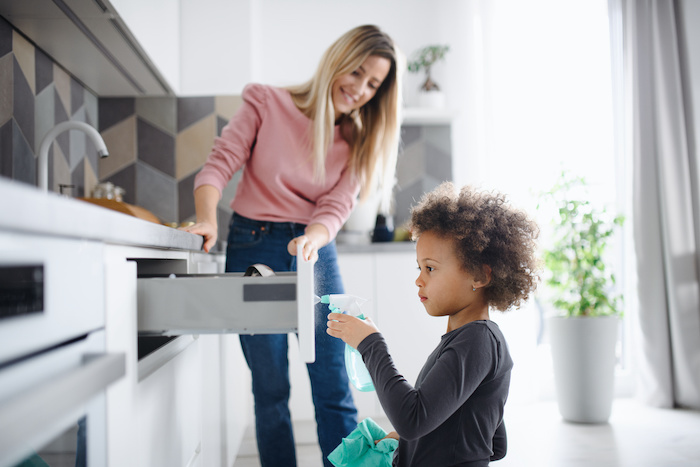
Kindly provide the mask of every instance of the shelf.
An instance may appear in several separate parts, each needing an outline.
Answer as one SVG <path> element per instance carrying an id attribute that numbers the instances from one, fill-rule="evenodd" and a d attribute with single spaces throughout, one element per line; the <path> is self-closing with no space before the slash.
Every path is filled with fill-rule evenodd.
<path id="1" fill-rule="evenodd" d="M 404 118 L 403 125 L 438 125 L 451 124 L 458 113 L 456 110 L 444 108 L 430 108 L 408 107 L 403 110 Z"/>

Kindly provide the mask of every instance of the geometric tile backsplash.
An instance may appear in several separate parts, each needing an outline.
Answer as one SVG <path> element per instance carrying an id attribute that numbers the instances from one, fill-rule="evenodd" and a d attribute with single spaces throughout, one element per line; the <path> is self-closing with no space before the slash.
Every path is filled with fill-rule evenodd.
<path id="1" fill-rule="evenodd" d="M 37 184 L 35 155 L 45 134 L 55 125 L 66 120 L 82 121 L 96 127 L 106 143 L 110 157 L 98 160 L 95 145 L 80 131 L 67 131 L 59 135 L 53 143 L 49 155 L 49 190 L 59 192 L 61 185 L 73 185 L 68 194 L 75 197 L 89 196 L 97 183 L 109 181 L 125 189 L 124 201 L 148 209 L 164 222 L 182 222 L 194 220 L 193 181 L 211 149 L 215 138 L 242 103 L 239 96 L 99 98 L 0 17 L 0 175 L 33 185 Z M 402 126 L 402 144 L 397 167 L 397 184 L 395 189 L 394 224 L 398 226 L 408 219 L 411 207 L 422 195 L 443 181 L 452 179 L 451 125 L 417 125 Z M 219 205 L 220 238 L 224 240 L 231 211 L 228 205 L 233 196 L 240 172 L 228 186 Z"/>
<path id="2" fill-rule="evenodd" d="M 242 102 L 239 96 L 183 97 L 99 98 L 100 132 L 110 152 L 110 157 L 100 161 L 99 176 L 100 181 L 109 181 L 125 189 L 125 201 L 148 209 L 165 222 L 182 222 L 194 218 L 194 206 L 192 194 L 194 177 L 204 163 L 212 147 L 214 140 Z"/>
<path id="3" fill-rule="evenodd" d="M 98 98 L 86 89 L 67 72 L 15 30 L 4 19 L 0 17 L 0 149 L 1 153 L 0 174 L 36 186 L 36 153 L 45 134 L 56 124 L 71 119 L 97 126 Z M 59 185 L 74 185 L 73 196 L 82 196 L 86 189 L 96 185 L 98 164 L 96 148 L 83 132 L 69 131 L 59 135 L 52 144 L 49 154 L 49 189 L 59 192 Z"/>

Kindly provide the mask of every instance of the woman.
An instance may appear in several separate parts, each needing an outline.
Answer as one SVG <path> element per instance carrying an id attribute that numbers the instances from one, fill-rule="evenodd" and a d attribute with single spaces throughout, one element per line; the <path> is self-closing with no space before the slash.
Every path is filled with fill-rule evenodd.
<path id="1" fill-rule="evenodd" d="M 324 54 L 315 75 L 306 83 L 287 89 L 250 83 L 243 91 L 243 105 L 222 132 L 195 183 L 196 224 L 184 230 L 205 236 L 204 249 L 208 252 L 217 239 L 216 207 L 223 189 L 235 172 L 245 166 L 231 206 L 234 211 L 229 227 L 226 268 L 230 272 L 245 271 L 250 264 L 264 263 L 276 271 L 296 270 L 296 248 L 301 245 L 304 258 L 315 262 L 316 294 L 344 293 L 338 268 L 334 238 L 354 207 L 359 192 L 361 200 L 381 188 L 387 201 L 393 185 L 399 137 L 402 56 L 390 37 L 374 25 L 353 28 L 332 44 Z M 293 437 L 288 402 L 290 389 L 287 356 L 287 334 L 240 336 L 242 349 L 252 374 L 258 448 L 262 465 L 274 467 L 296 465 Z M 325 333 L 325 306 L 317 308 L 316 361 L 308 366 L 316 415 L 318 435 L 325 465 L 331 466 L 326 457 L 357 424 L 357 416 L 344 367 L 343 343 Z"/>

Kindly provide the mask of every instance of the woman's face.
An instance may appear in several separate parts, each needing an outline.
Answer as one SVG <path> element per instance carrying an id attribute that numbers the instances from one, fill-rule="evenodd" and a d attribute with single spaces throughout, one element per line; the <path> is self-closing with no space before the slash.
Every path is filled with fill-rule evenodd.
<path id="1" fill-rule="evenodd" d="M 377 56 L 369 56 L 354 72 L 339 76 L 334 82 L 332 86 L 332 96 L 336 119 L 343 114 L 347 114 L 356 109 L 360 108 L 370 100 L 374 96 L 388 74 L 391 67 L 391 63 L 389 59 Z"/>

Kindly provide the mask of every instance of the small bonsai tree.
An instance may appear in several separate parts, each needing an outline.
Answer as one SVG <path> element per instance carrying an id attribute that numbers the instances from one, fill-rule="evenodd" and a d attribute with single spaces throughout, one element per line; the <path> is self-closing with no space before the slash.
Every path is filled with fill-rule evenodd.
<path id="1" fill-rule="evenodd" d="M 623 225 L 624 219 L 623 215 L 610 216 L 605 208 L 596 208 L 586 197 L 587 182 L 581 177 L 574 177 L 564 171 L 560 178 L 551 190 L 542 194 L 542 201 L 554 204 L 558 214 L 552 221 L 553 233 L 551 246 L 543 251 L 547 277 L 546 282 L 554 293 L 553 305 L 567 317 L 622 315 L 622 295 L 611 295 L 615 284 L 615 277 L 608 267 L 605 256 L 609 241 L 617 228 Z M 538 210 L 543 206 L 538 203 Z"/>
<path id="2" fill-rule="evenodd" d="M 413 54 L 412 58 L 408 63 L 408 71 L 416 73 L 425 70 L 426 78 L 425 82 L 421 85 L 420 89 L 427 91 L 439 91 L 439 86 L 431 78 L 431 67 L 438 61 L 444 58 L 445 54 L 449 51 L 449 45 L 430 45 L 418 50 Z"/>

